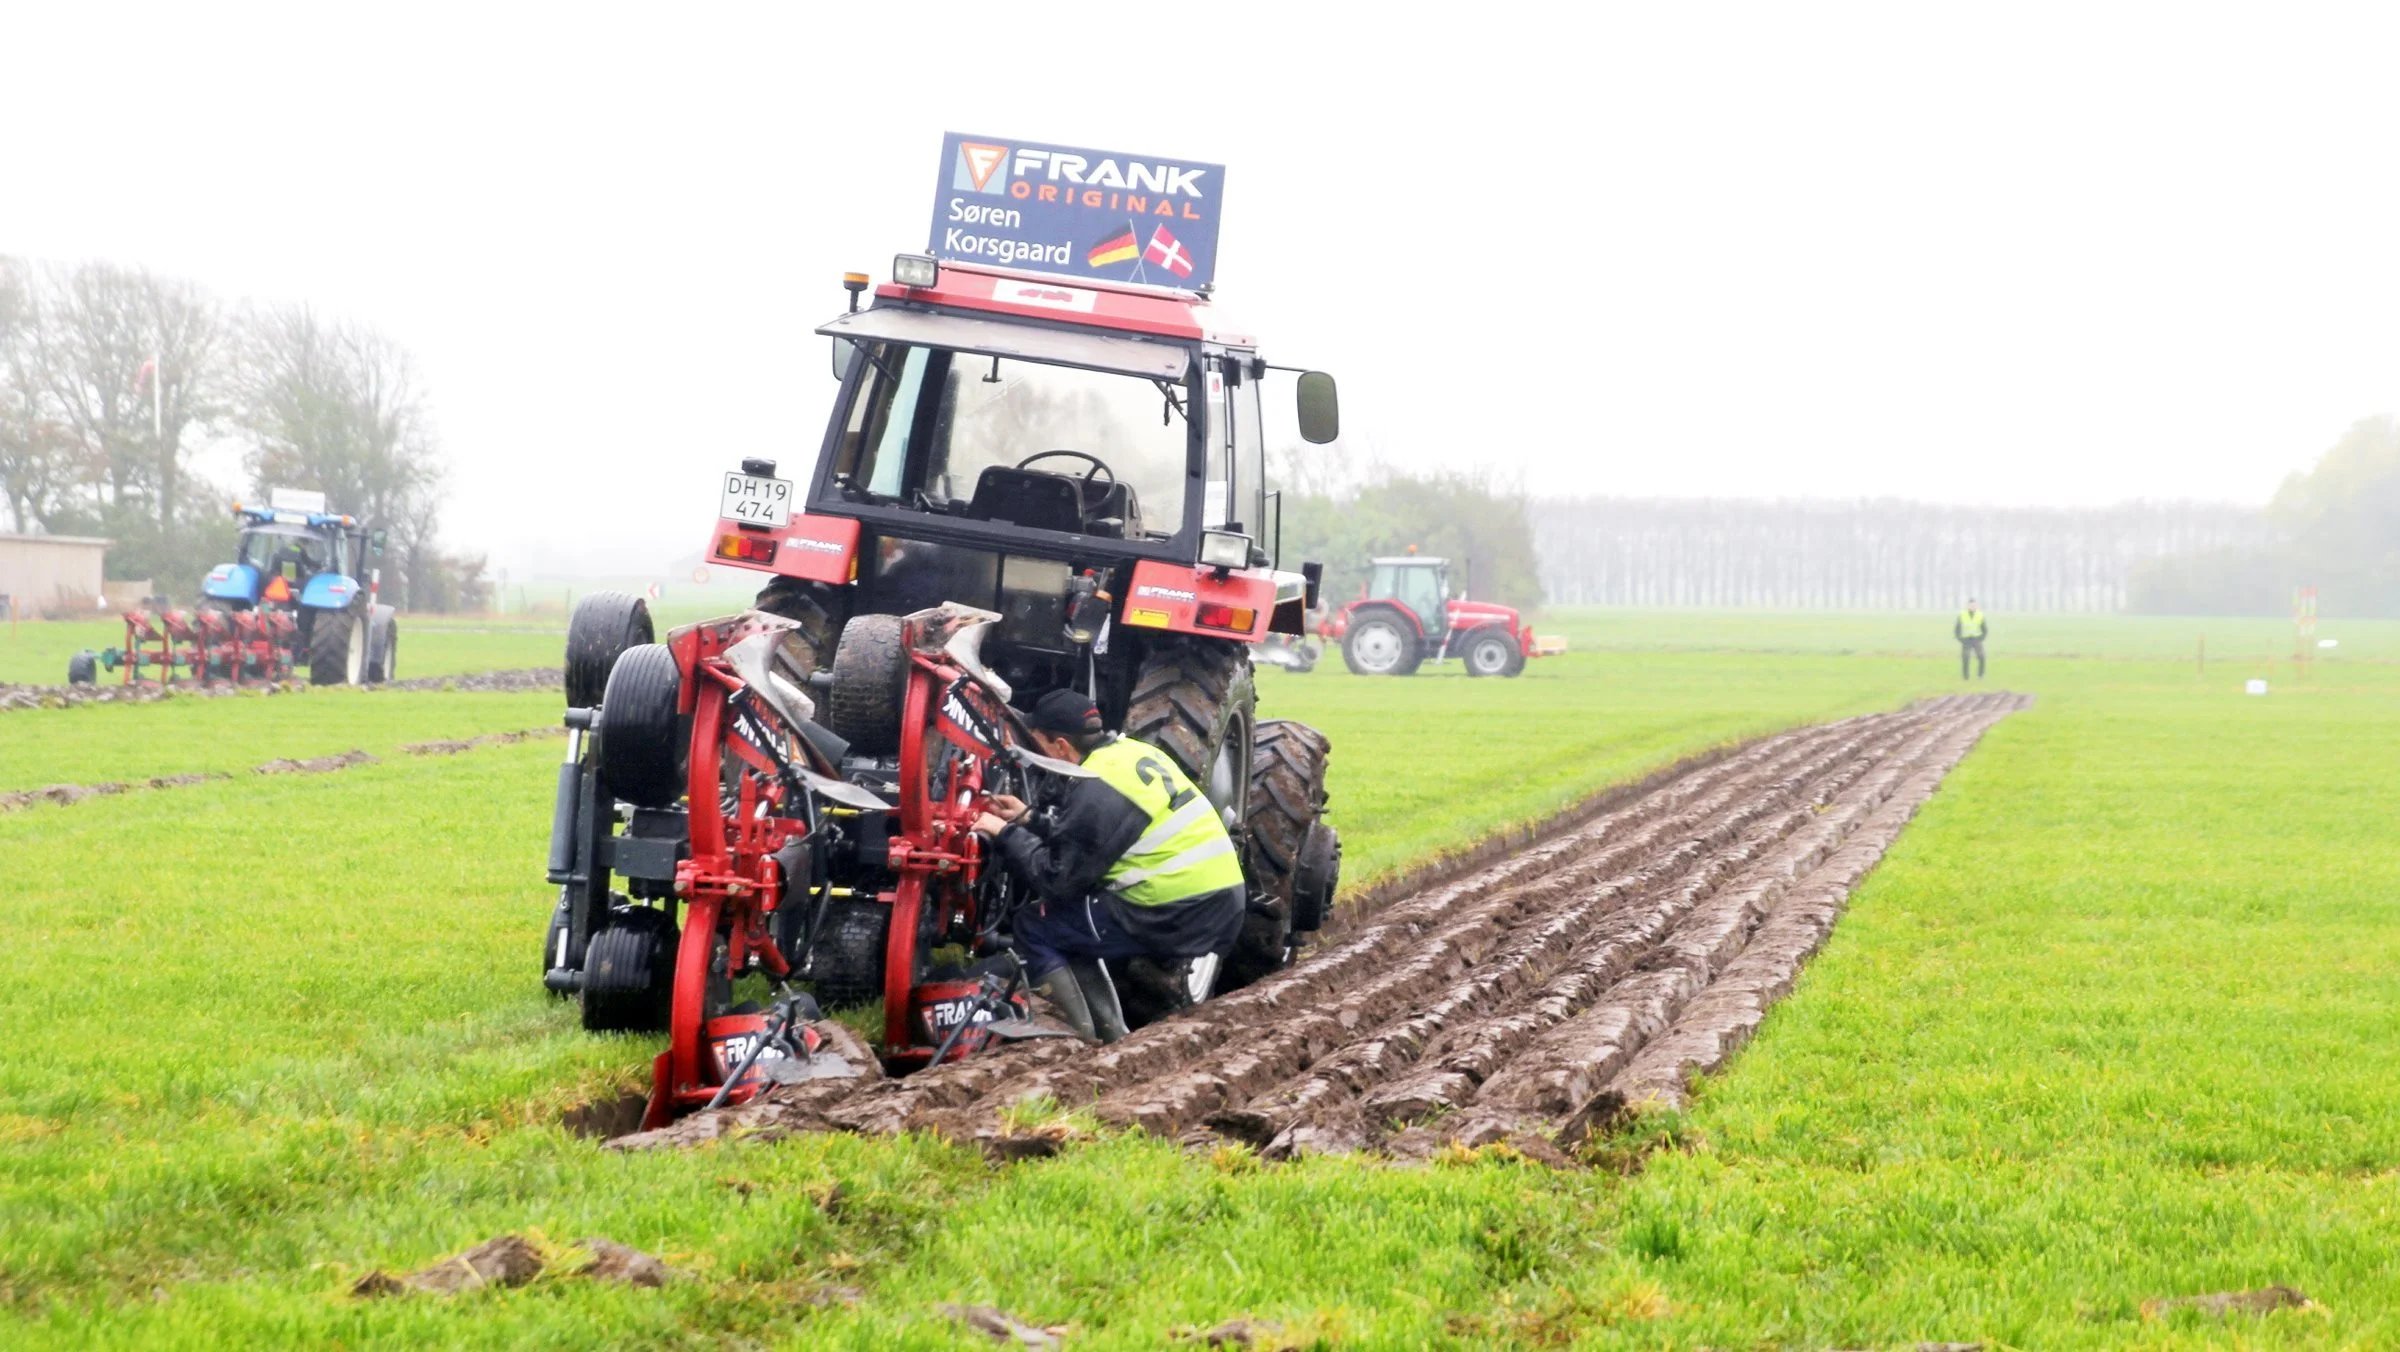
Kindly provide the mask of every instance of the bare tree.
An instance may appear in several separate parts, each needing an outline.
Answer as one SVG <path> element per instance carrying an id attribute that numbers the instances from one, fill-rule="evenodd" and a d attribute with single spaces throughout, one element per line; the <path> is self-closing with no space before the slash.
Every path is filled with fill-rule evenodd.
<path id="1" fill-rule="evenodd" d="M 41 385 L 57 415 L 76 437 L 83 469 L 111 507 L 134 510 L 169 531 L 183 511 L 188 462 L 187 431 L 214 415 L 221 390 L 224 327 L 217 303 L 193 284 L 111 264 L 91 263 L 49 273 L 33 326 L 33 351 Z"/>
<path id="2" fill-rule="evenodd" d="M 260 490 L 275 486 L 322 489 L 333 507 L 389 531 L 405 568 L 421 569 L 431 561 L 441 476 L 430 410 L 407 352 L 382 334 L 354 322 L 324 319 L 306 306 L 269 309 L 249 317 L 242 359 L 237 419 L 252 441 L 245 465 Z"/>

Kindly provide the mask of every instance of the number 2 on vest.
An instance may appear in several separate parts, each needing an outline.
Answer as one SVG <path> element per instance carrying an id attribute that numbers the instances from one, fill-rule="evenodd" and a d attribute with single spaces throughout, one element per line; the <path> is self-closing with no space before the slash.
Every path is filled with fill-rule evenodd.
<path id="1" fill-rule="evenodd" d="M 1151 757 L 1143 756 L 1134 763 L 1137 776 L 1144 784 L 1165 784 L 1171 786 L 1173 781 L 1167 768 Z M 1170 795 L 1167 806 L 1170 811 L 1179 810 L 1197 796 L 1196 791 L 1190 788 L 1176 789 L 1170 787 Z"/>

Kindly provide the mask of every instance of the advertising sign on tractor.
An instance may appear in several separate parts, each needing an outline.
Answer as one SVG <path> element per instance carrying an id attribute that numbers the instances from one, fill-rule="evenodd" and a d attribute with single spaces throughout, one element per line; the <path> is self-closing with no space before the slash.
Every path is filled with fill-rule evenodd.
<path id="1" fill-rule="evenodd" d="M 940 259 L 1017 267 L 1047 273 L 1192 290 L 1212 283 L 1225 166 L 952 132 L 945 135 L 931 234 L 930 251 Z"/>

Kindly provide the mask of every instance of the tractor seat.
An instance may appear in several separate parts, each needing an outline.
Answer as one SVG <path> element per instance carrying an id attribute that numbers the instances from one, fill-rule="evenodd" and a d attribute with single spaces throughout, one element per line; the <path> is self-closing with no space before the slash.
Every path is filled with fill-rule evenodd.
<path id="1" fill-rule="evenodd" d="M 1026 528 L 1078 533 L 1084 530 L 1085 511 L 1078 480 L 1064 475 L 993 465 L 981 471 L 966 514 L 972 519 L 1004 522 Z"/>

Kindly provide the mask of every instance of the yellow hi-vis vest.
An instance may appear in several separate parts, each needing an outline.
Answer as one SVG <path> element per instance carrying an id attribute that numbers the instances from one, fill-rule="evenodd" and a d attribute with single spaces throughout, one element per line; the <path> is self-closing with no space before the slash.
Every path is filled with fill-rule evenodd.
<path id="1" fill-rule="evenodd" d="M 1164 905 L 1241 884 L 1244 879 L 1233 843 L 1213 803 L 1196 788 L 1167 753 L 1135 739 L 1121 736 L 1091 751 L 1082 764 L 1148 814 L 1149 827 L 1108 870 L 1102 885 L 1131 904 L 1146 906 Z"/>
<path id="2" fill-rule="evenodd" d="M 1980 611 L 1962 611 L 1958 621 L 1958 632 L 1962 639 L 1981 639 L 1985 637 L 1986 627 L 1985 618 Z"/>

